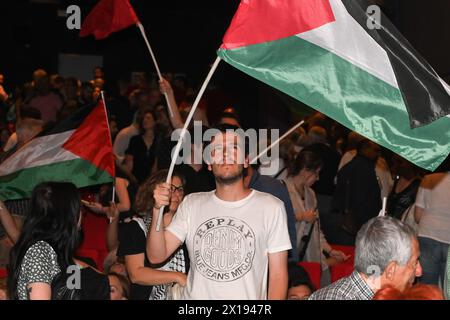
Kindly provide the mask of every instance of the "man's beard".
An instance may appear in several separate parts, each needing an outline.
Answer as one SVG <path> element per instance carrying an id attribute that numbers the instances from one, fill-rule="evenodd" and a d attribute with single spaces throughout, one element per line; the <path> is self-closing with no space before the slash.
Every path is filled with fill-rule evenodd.
<path id="1" fill-rule="evenodd" d="M 243 178 L 243 167 L 241 166 L 239 166 L 239 170 L 234 175 L 225 177 L 215 176 L 216 183 L 222 185 L 231 185 L 237 182 Z"/>

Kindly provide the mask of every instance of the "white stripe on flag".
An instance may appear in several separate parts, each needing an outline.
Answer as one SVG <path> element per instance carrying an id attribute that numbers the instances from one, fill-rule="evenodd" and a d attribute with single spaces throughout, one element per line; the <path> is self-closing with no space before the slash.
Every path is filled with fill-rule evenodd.
<path id="1" fill-rule="evenodd" d="M 348 61 L 394 87 L 398 89 L 398 83 L 387 53 L 359 24 L 348 12 L 341 0 L 330 0 L 330 2 L 336 21 L 304 33 L 298 34 L 297 37 L 301 38 L 325 49 L 335 54 Z"/>
<path id="2" fill-rule="evenodd" d="M 13 155 L 5 160 L 0 166 L 0 176 L 4 176 L 23 169 L 40 166 L 51 164 L 63 161 L 78 159 L 78 156 L 61 147 L 73 133 L 76 130 L 72 130 L 56 134 L 36 138 L 32 140 Z"/>

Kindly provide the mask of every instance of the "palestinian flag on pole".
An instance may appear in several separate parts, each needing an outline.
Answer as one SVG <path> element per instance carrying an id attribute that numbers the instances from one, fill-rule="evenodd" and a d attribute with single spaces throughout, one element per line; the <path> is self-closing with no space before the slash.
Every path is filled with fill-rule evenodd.
<path id="1" fill-rule="evenodd" d="M 433 170 L 444 160 L 450 151 L 450 118 L 444 116 L 450 112 L 450 88 L 400 34 L 383 14 L 378 22 L 366 12 L 369 5 L 359 0 L 286 0 L 280 1 L 258 0 L 242 0 L 217 54 L 229 64 L 297 99 L 383 146 L 401 155 L 410 161 L 426 169 Z"/>
<path id="2" fill-rule="evenodd" d="M 115 175 L 114 157 L 112 151 L 112 146 L 106 110 L 102 100 L 95 106 L 88 106 L 81 109 L 72 116 L 52 129 L 37 136 L 15 152 L 0 165 L 0 200 L 8 200 L 29 198 L 34 187 L 39 183 L 48 181 L 71 182 L 80 187 L 112 182 Z"/>

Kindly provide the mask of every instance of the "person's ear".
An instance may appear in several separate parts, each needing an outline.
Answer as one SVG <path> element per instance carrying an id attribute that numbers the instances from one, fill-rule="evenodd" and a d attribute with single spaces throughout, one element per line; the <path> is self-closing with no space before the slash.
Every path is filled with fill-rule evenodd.
<path id="1" fill-rule="evenodd" d="M 391 281 L 394 279 L 396 271 L 397 271 L 398 266 L 396 262 L 394 261 L 393 261 L 389 263 L 384 272 L 385 277 L 390 281 Z"/>

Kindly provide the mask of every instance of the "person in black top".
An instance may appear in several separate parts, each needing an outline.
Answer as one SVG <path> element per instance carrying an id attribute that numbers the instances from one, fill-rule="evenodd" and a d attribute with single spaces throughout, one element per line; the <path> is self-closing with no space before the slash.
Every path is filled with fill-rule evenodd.
<path id="1" fill-rule="evenodd" d="M 356 231 L 370 219 L 377 216 L 381 208 L 380 186 L 376 175 L 375 168 L 376 161 L 380 154 L 380 147 L 372 141 L 365 139 L 358 144 L 357 153 L 354 159 L 344 166 L 338 173 L 336 190 L 333 199 L 333 213 L 341 213 L 347 208 L 353 215 Z M 334 239 L 329 241 L 345 245 L 353 245 L 356 236 L 352 234 L 351 239 Z M 342 240 L 346 241 L 350 240 L 352 243 L 343 243 Z M 340 226 L 343 224 L 338 222 L 334 226 Z"/>
<path id="2" fill-rule="evenodd" d="M 156 160 L 158 140 L 157 130 L 155 130 L 155 122 L 156 120 L 153 112 L 149 109 L 142 113 L 142 120 L 140 124 L 140 134 L 131 138 L 129 145 L 125 153 L 125 166 L 128 171 L 131 172 L 138 182 L 140 184 L 156 170 Z"/>
<path id="3" fill-rule="evenodd" d="M 403 215 L 415 202 L 417 192 L 421 182 L 421 179 L 419 175 L 419 169 L 413 164 L 399 156 L 395 155 L 393 158 L 394 165 L 393 166 L 397 174 L 392 190 L 388 197 L 387 206 L 387 214 L 393 217 L 401 220 Z"/>
<path id="4" fill-rule="evenodd" d="M 147 258 L 146 247 L 146 241 L 147 233 L 151 220 L 151 214 L 154 204 L 153 192 L 156 186 L 165 181 L 167 174 L 167 170 L 162 170 L 157 172 L 153 175 L 144 183 L 140 187 L 136 197 L 135 206 L 136 212 L 142 214 L 140 218 L 135 217 L 132 221 L 123 225 L 120 235 L 117 256 L 125 256 L 125 262 L 128 274 L 131 281 L 131 285 L 130 300 L 166 299 L 167 285 L 175 282 L 183 286 L 186 282 L 187 263 L 184 250 L 181 248 L 167 261 L 161 265 L 156 266 L 152 266 Z M 183 180 L 176 172 L 172 178 L 172 185 L 173 193 L 170 206 L 166 207 L 166 211 L 164 215 L 164 226 L 168 225 L 171 221 L 183 197 Z"/>

